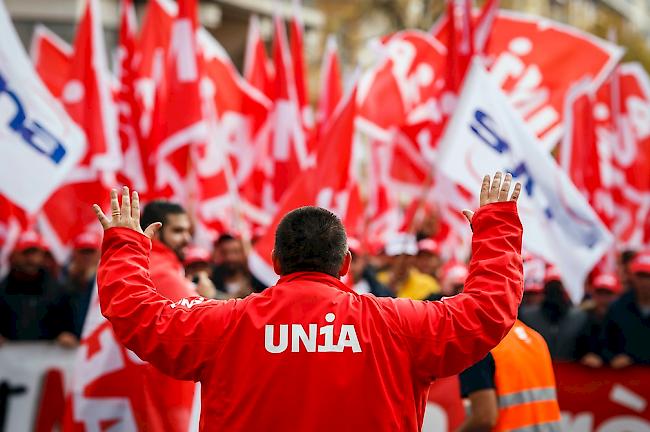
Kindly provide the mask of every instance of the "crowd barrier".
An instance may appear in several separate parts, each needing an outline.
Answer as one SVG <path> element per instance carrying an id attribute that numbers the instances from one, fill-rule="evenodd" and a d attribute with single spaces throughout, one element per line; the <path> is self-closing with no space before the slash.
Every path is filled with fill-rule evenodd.
<path id="1" fill-rule="evenodd" d="M 605 368 L 594 370 L 572 363 L 555 363 L 555 370 L 562 417 L 563 432 L 650 432 L 650 367 L 637 366 L 617 371 Z M 0 347 L 0 430 L 15 432 L 50 432 L 63 415 L 64 392 L 71 387 L 75 350 L 67 350 L 48 343 L 9 343 Z M 424 432 L 452 431 L 463 422 L 465 412 L 459 393 L 459 385 L 457 376 L 436 381 L 431 387 L 423 428 Z"/>

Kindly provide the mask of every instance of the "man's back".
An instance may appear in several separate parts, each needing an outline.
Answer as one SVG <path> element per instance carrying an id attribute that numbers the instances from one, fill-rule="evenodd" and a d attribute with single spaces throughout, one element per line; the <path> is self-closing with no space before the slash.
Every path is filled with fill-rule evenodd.
<path id="1" fill-rule="evenodd" d="M 98 280 L 101 306 L 121 341 L 141 357 L 175 378 L 202 381 L 202 430 L 374 430 L 379 431 L 418 430 L 421 424 L 428 386 L 434 378 L 455 374 L 481 358 L 502 339 L 514 321 L 522 292 L 520 247 L 521 227 L 513 203 L 502 203 L 477 212 L 474 218 L 473 256 L 464 293 L 439 303 L 356 295 L 336 278 L 320 273 L 291 273 L 281 279 L 278 285 L 241 300 L 217 301 L 200 298 L 185 299 L 173 304 L 156 294 L 146 272 L 150 243 L 146 237 L 132 230 L 119 228 L 106 231 Z"/>
<path id="2" fill-rule="evenodd" d="M 334 430 L 344 424 L 346 430 L 416 430 L 416 419 L 421 417 L 430 378 L 414 378 L 415 370 L 407 366 L 412 362 L 405 339 L 397 330 L 398 324 L 389 320 L 385 308 L 376 297 L 356 294 L 335 278 L 316 273 L 298 273 L 284 279 L 276 286 L 242 301 L 234 308 L 231 323 L 223 334 L 219 352 L 214 359 L 214 369 L 203 379 L 204 399 L 214 404 L 203 408 L 205 426 L 217 424 L 225 430 Z M 360 413 L 382 411 L 384 415 L 366 416 L 341 415 L 351 409 Z M 229 404 L 229 400 L 247 402 Z"/>
<path id="3" fill-rule="evenodd" d="M 355 295 L 338 280 L 350 270 L 351 256 L 342 222 L 331 211 L 315 207 L 302 207 L 287 213 L 278 224 L 272 256 L 274 271 L 282 277 L 277 286 L 242 300 L 215 301 L 199 297 L 183 299 L 174 303 L 157 293 L 148 272 L 151 240 L 160 223 L 152 223 L 143 232 L 139 220 L 139 200 L 135 193 L 130 201 L 128 188 L 123 189 L 121 210 L 116 191 L 111 191 L 111 220 L 95 205 L 95 211 L 105 231 L 101 264 L 98 275 L 98 294 L 103 315 L 112 323 L 115 333 L 126 347 L 170 376 L 202 382 L 202 430 L 280 430 L 375 431 L 418 430 L 421 425 L 428 385 L 433 379 L 457 373 L 486 355 L 508 332 L 515 320 L 523 289 L 521 252 L 522 230 L 515 204 L 522 187 L 518 183 L 509 199 L 510 174 L 502 184 L 499 172 L 491 183 L 488 175 L 484 178 L 480 194 L 481 208 L 475 213 L 463 212 L 473 226 L 472 255 L 464 293 L 442 301 L 428 302 Z"/>

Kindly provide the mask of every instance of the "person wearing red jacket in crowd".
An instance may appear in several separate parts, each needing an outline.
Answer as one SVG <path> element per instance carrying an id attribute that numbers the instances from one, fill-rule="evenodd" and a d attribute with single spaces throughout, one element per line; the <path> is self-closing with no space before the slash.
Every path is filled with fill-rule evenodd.
<path id="1" fill-rule="evenodd" d="M 151 250 L 149 258 L 149 276 L 158 293 L 170 301 L 176 302 L 184 298 L 199 295 L 214 295 L 216 291 L 207 274 L 199 278 L 196 285 L 186 278 L 183 263 L 186 251 L 192 239 L 190 218 L 182 206 L 175 203 L 164 201 L 153 201 L 145 206 L 142 215 L 142 222 L 148 225 L 154 222 L 162 222 L 162 226 L 151 239 Z M 135 413 L 141 416 L 141 424 L 146 424 L 149 430 L 172 431 L 185 432 L 190 422 L 195 384 L 189 381 L 182 381 L 163 374 L 153 366 L 146 365 L 143 374 L 145 385 L 140 386 L 139 391 L 145 392 L 145 399 L 149 402 L 146 406 L 146 412 Z"/>
<path id="2" fill-rule="evenodd" d="M 427 302 L 357 294 L 340 281 L 351 265 L 345 231 L 339 218 L 325 209 L 305 206 L 288 213 L 278 225 L 272 257 L 275 271 L 281 276 L 276 285 L 242 299 L 214 300 L 197 297 L 173 302 L 160 295 L 148 274 L 150 239 L 161 225 L 157 222 L 142 230 L 137 192 L 130 198 L 128 189 L 123 189 L 121 210 L 116 191 L 111 192 L 112 219 L 107 218 L 98 206 L 94 207 L 105 232 L 98 282 L 100 305 L 119 339 L 139 356 L 173 377 L 202 382 L 201 430 L 238 431 L 420 431 L 429 387 L 433 379 L 456 374 L 485 356 L 506 335 L 514 323 L 522 295 L 521 226 L 515 204 L 521 188 L 518 183 L 509 199 L 511 176 L 502 181 L 500 173 L 483 181 L 479 211 L 464 213 L 473 226 L 473 253 L 464 293 L 442 301 Z"/>

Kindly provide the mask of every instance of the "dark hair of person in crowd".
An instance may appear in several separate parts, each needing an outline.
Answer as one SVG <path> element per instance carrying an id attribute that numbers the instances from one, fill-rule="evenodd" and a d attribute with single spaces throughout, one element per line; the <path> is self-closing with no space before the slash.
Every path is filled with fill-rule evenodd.
<path id="1" fill-rule="evenodd" d="M 338 277 L 348 249 L 345 229 L 340 219 L 334 214 L 326 209 L 310 206 L 305 206 L 292 211 L 285 215 L 277 227 L 275 238 L 274 255 L 279 264 L 282 275 L 303 271 L 319 272 Z"/>
<path id="2" fill-rule="evenodd" d="M 168 215 L 185 214 L 186 212 L 184 208 L 178 204 L 166 201 L 156 200 L 157 201 L 152 201 L 145 206 L 141 216 L 141 225 L 144 229 L 151 224 L 157 222 L 161 222 L 164 226 Z"/>
<path id="3" fill-rule="evenodd" d="M 550 280 L 544 284 L 544 298 L 541 309 L 543 314 L 547 317 L 550 322 L 554 322 L 556 323 L 566 316 L 571 307 L 571 302 L 566 293 L 562 282 L 557 280 Z"/>
<path id="4" fill-rule="evenodd" d="M 214 242 L 214 246 L 216 247 L 221 245 L 226 242 L 235 240 L 239 240 L 236 237 L 229 233 L 222 233 Z"/>

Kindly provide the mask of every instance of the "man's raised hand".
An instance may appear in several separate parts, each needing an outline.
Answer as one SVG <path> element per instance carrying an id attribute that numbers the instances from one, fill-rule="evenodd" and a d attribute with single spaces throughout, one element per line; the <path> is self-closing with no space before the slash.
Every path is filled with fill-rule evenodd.
<path id="1" fill-rule="evenodd" d="M 111 200 L 111 219 L 108 218 L 97 204 L 93 204 L 93 209 L 104 230 L 114 227 L 123 227 L 131 229 L 143 234 L 151 239 L 155 233 L 162 225 L 159 221 L 150 225 L 143 231 L 140 225 L 140 209 L 138 193 L 135 190 L 130 198 L 129 193 L 129 189 L 125 186 L 122 190 L 122 204 L 120 209 L 117 190 L 112 189 L 110 194 Z"/>
<path id="2" fill-rule="evenodd" d="M 515 201 L 516 203 L 521 191 L 521 184 L 517 182 L 511 195 L 510 196 L 510 191 L 512 179 L 512 175 L 508 172 L 502 182 L 502 172 L 497 172 L 491 182 L 490 176 L 486 175 L 483 179 L 480 194 L 480 207 L 496 202 Z M 474 213 L 469 210 L 464 210 L 463 213 L 471 224 Z"/>

